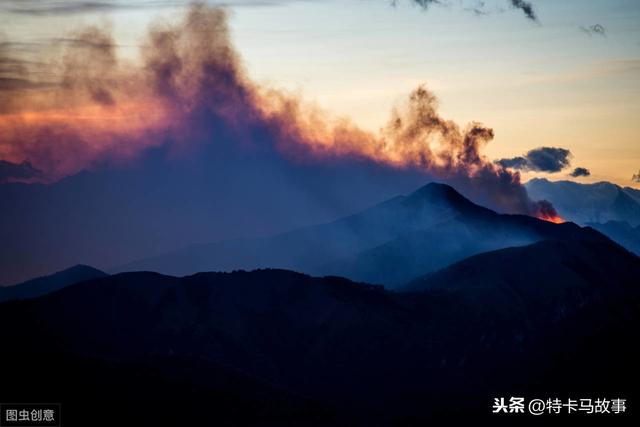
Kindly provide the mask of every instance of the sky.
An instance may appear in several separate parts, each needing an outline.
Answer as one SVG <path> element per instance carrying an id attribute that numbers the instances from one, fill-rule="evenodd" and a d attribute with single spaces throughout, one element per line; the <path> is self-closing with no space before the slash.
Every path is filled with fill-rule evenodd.
<path id="1" fill-rule="evenodd" d="M 571 167 L 555 173 L 522 170 L 523 178 L 542 177 L 566 180 L 573 167 L 585 167 L 592 175 L 579 178 L 580 182 L 610 181 L 623 185 L 639 186 L 630 179 L 640 168 L 640 2 L 631 0 L 543 0 L 531 1 L 538 20 L 527 19 L 522 10 L 511 7 L 507 1 L 443 1 L 423 9 L 410 1 L 362 0 L 239 1 L 227 1 L 224 6 L 231 11 L 231 36 L 249 76 L 260 84 L 292 92 L 337 117 L 347 117 L 360 127 L 374 132 L 388 121 L 390 109 L 423 83 L 440 98 L 440 115 L 461 124 L 478 121 L 494 129 L 495 137 L 483 152 L 492 159 L 517 157 L 540 146 L 567 148 L 571 153 Z M 160 19 L 172 23 L 187 3 L 172 1 L 95 2 L 10 0 L 0 3 L 0 40 L 24 44 L 24 55 L 44 40 L 63 39 L 81 26 L 95 24 L 112 29 L 120 57 L 137 62 L 147 25 Z"/>

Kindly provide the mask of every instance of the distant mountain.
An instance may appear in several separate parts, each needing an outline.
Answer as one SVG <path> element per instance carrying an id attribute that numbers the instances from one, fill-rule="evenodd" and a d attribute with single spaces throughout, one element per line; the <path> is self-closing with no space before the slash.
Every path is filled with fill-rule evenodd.
<path id="1" fill-rule="evenodd" d="M 211 129 L 200 145 L 192 139 L 183 152 L 170 144 L 149 150 L 125 164 L 95 164 L 91 171 L 84 171 L 51 184 L 30 184 L 12 183 L 0 184 L 0 243 L 0 286 L 16 283 L 79 263 L 103 269 L 174 250 L 196 242 L 209 242 L 247 236 L 265 236 L 312 224 L 329 221 L 360 210 L 399 193 L 415 188 L 427 179 L 422 171 L 401 169 L 357 159 L 294 161 L 271 149 L 267 136 L 258 131 L 255 142 L 245 144 Z M 206 121 L 206 126 L 216 126 L 220 123 Z M 211 135 L 218 135 L 215 143 L 211 143 Z"/>
<path id="2" fill-rule="evenodd" d="M 633 227 L 626 222 L 622 221 L 609 221 L 605 223 L 588 223 L 589 226 L 597 230 L 636 254 L 636 255 L 640 255 L 640 225 Z"/>
<path id="3" fill-rule="evenodd" d="M 640 338 L 640 289 L 637 285 L 640 259 L 606 239 L 596 240 L 550 241 L 478 255 L 413 283 L 426 291 L 403 293 L 333 277 L 317 278 L 282 270 L 198 274 L 180 279 L 155 273 L 126 273 L 80 283 L 41 298 L 0 304 L 0 324 L 13 326 L 3 331 L 2 366 L 12 366 L 3 372 L 0 401 L 61 401 L 69 418 L 64 425 L 86 425 L 80 414 L 104 414 L 92 425 L 111 425 L 124 415 L 138 414 L 127 420 L 147 425 L 157 422 L 228 425 L 421 425 L 434 420 L 453 422 L 463 416 L 475 421 L 489 416 L 494 396 L 563 396 L 578 392 L 580 396 L 637 397 L 639 347 L 633 344 Z"/>
<path id="4" fill-rule="evenodd" d="M 623 187 L 607 182 L 602 182 L 591 184 L 583 184 L 570 181 L 549 181 L 545 179 L 533 179 L 526 183 L 527 190 L 532 198 L 537 199 L 541 198 L 551 201 L 562 216 L 568 220 L 584 225 L 588 223 L 605 223 L 609 221 L 624 221 L 635 227 L 640 225 L 640 191 L 629 187 Z"/>
<path id="5" fill-rule="evenodd" d="M 50 275 L 37 278 L 16 285 L 4 287 L 0 287 L 0 302 L 18 299 L 27 299 L 47 294 L 82 281 L 99 278 L 107 276 L 107 274 L 90 266 L 82 265 L 77 265 Z"/>
<path id="6" fill-rule="evenodd" d="M 274 267 L 294 270 L 316 275 L 339 275 L 354 280 L 383 284 L 390 287 L 398 286 L 419 275 L 434 271 L 471 255 L 500 248 L 525 245 L 543 239 L 600 238 L 599 233 L 568 223 L 559 225 L 522 215 L 502 215 L 470 202 L 449 185 L 430 183 L 407 196 L 399 196 L 361 212 L 333 222 L 300 229 L 269 238 L 225 241 L 211 244 L 191 246 L 183 250 L 119 267 L 116 271 L 131 271 L 146 270 L 175 275 L 192 274 L 199 271 L 222 271 Z"/>

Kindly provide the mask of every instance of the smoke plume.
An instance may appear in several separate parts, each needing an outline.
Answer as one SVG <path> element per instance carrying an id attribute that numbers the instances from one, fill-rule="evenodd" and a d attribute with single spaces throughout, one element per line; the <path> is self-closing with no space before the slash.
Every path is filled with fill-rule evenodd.
<path id="1" fill-rule="evenodd" d="M 482 148 L 494 138 L 493 130 L 478 123 L 472 123 L 463 128 L 439 115 L 437 97 L 424 86 L 413 91 L 406 102 L 394 109 L 387 124 L 376 134 L 360 129 L 345 118 L 336 118 L 282 91 L 257 85 L 247 77 L 238 54 L 230 42 L 226 13 L 221 9 L 193 6 L 179 25 L 153 24 L 141 51 L 142 65 L 124 63 L 118 59 L 116 46 L 110 35 L 100 28 L 91 27 L 73 34 L 74 43 L 69 43 L 46 65 L 58 78 L 35 90 L 43 82 L 35 78 L 41 73 L 36 64 L 19 74 L 30 82 L 0 92 L 0 159 L 16 164 L 28 162 L 41 172 L 37 180 L 50 182 L 85 169 L 115 162 L 132 161 L 150 147 L 168 146 L 173 153 L 188 152 L 193 144 L 207 144 L 224 156 L 231 144 L 241 150 L 271 151 L 292 162 L 329 162 L 338 158 L 353 158 L 397 168 L 420 170 L 453 183 L 480 201 L 506 212 L 527 214 L 552 219 L 557 215 L 549 203 L 531 201 L 518 174 L 488 160 L 482 153 Z"/>

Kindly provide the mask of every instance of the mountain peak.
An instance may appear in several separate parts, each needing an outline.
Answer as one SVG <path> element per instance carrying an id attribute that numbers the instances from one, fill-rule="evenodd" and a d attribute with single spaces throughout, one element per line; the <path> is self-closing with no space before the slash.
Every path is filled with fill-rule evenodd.
<path id="1" fill-rule="evenodd" d="M 410 199 L 419 199 L 431 201 L 444 200 L 452 201 L 453 200 L 461 200 L 465 198 L 452 187 L 446 184 L 434 182 L 430 182 L 411 193 L 408 197 Z"/>
<path id="2" fill-rule="evenodd" d="M 53 274 L 64 273 L 68 273 L 87 272 L 91 272 L 95 273 L 104 274 L 104 272 L 93 267 L 85 264 L 77 264 L 75 265 L 70 267 Z"/>
<path id="3" fill-rule="evenodd" d="M 409 195 L 407 199 L 410 203 L 426 203 L 437 205 L 442 204 L 446 204 L 458 211 L 463 212 L 476 211 L 484 213 L 493 212 L 489 209 L 477 205 L 468 199 L 451 186 L 446 184 L 435 182 L 430 182 Z"/>
<path id="4" fill-rule="evenodd" d="M 447 192 L 451 191 L 454 192 L 458 192 L 454 188 L 447 184 L 442 183 L 438 182 L 430 182 L 414 191 L 415 194 L 422 191 L 429 192 Z"/>
<path id="5" fill-rule="evenodd" d="M 99 278 L 107 276 L 106 273 L 87 265 L 79 264 L 49 275 L 35 278 L 22 283 L 2 288 L 0 288 L 0 302 L 18 299 L 26 299 L 44 295 L 82 281 Z"/>

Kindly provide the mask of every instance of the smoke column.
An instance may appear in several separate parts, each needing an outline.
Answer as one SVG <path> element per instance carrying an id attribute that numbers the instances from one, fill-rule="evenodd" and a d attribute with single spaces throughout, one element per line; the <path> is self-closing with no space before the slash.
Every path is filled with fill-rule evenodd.
<path id="1" fill-rule="evenodd" d="M 16 164 L 27 162 L 40 172 L 22 180 L 51 182 L 82 170 L 113 162 L 132 161 L 149 147 L 168 145 L 175 151 L 189 150 L 189 144 L 211 144 L 223 154 L 229 141 L 248 150 L 273 150 L 293 162 L 316 161 L 329 162 L 338 157 L 359 158 L 396 168 L 417 168 L 450 183 L 505 212 L 526 214 L 554 220 L 558 217 L 549 202 L 532 202 L 520 181 L 520 175 L 490 161 L 480 152 L 493 138 L 494 130 L 474 122 L 463 128 L 439 115 L 437 98 L 424 85 L 413 91 L 405 103 L 394 108 L 386 125 L 376 134 L 358 128 L 347 119 L 336 118 L 282 91 L 257 85 L 248 78 L 238 54 L 230 42 L 227 17 L 225 10 L 200 6 L 191 7 L 181 23 L 176 25 L 156 24 L 151 27 L 141 53 L 142 65 L 123 64 L 116 55 L 117 47 L 109 34 L 97 28 L 89 28 L 78 32 L 53 61 L 23 62 L 20 75 L 29 77 L 28 83 L 0 91 L 0 160 Z M 39 81 L 39 62 L 54 70 L 55 80 Z M 0 63 L 9 61 L 10 53 L 0 50 Z M 12 78 L 10 70 L 0 70 L 6 79 Z"/>

